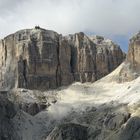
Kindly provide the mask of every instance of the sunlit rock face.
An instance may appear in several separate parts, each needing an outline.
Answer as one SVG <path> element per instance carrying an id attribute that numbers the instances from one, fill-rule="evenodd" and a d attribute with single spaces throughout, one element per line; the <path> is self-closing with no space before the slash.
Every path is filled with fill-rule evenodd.
<path id="1" fill-rule="evenodd" d="M 0 61 L 0 86 L 4 88 L 11 88 L 15 87 L 33 89 L 39 89 L 43 90 L 56 88 L 63 85 L 68 85 L 74 81 L 87 82 L 93 82 L 106 75 L 116 68 L 120 63 L 124 60 L 125 56 L 120 47 L 111 41 L 110 40 L 106 40 L 102 37 L 88 37 L 83 33 L 77 33 L 73 35 L 65 36 L 65 37 L 53 31 L 43 29 L 39 28 L 33 29 L 27 29 L 19 31 L 6 37 L 0 41 L 0 54 L 1 52 Z"/>
<path id="2" fill-rule="evenodd" d="M 22 30 L 13 34 L 8 36 L 1 41 L 1 55 L 2 53 L 1 60 L 1 83 L 3 87 L 14 86 L 21 87 L 34 89 L 35 88 L 41 88 L 43 89 L 44 87 L 49 88 L 49 87 L 54 88 L 57 86 L 57 81 L 58 61 L 58 43 L 59 35 L 56 33 L 51 31 L 47 31 L 42 29 L 41 30 L 37 29 L 32 29 L 34 30 Z"/>
<path id="3" fill-rule="evenodd" d="M 131 38 L 129 44 L 129 48 L 126 58 L 125 64 L 126 66 L 122 69 L 120 73 L 120 78 L 121 76 L 122 81 L 131 81 L 137 78 L 140 74 L 140 32 L 139 32 Z"/>
<path id="4" fill-rule="evenodd" d="M 127 58 L 128 62 L 130 62 L 132 66 L 135 70 L 140 70 L 140 32 L 138 33 L 130 39 L 129 50 L 128 51 Z"/>
<path id="5" fill-rule="evenodd" d="M 86 82 L 93 82 L 103 77 L 108 74 L 113 70 L 120 64 L 121 64 L 125 57 L 125 55 L 117 44 L 113 43 L 111 40 L 107 40 L 102 37 L 96 36 L 91 37 L 87 37 L 84 33 L 77 33 L 79 34 L 75 34 L 71 39 L 72 44 L 74 44 L 72 50 L 73 48 L 73 53 L 75 57 L 72 57 L 72 59 L 74 63 L 72 66 L 73 66 L 73 71 L 75 78 L 77 81 Z"/>

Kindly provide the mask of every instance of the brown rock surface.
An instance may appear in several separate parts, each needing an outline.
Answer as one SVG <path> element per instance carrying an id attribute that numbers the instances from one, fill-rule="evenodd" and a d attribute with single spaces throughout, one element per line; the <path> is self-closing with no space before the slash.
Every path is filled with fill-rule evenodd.
<path id="1" fill-rule="evenodd" d="M 27 29 L 19 31 L 6 37 L 0 41 L 0 54 L 1 52 L 0 61 L 0 86 L 3 88 L 10 88 L 17 87 L 22 88 L 37 89 L 46 90 L 44 89 L 55 88 L 63 85 L 67 85 L 75 81 L 88 82 L 92 82 L 106 75 L 116 68 L 124 59 L 124 54 L 118 45 L 109 40 L 106 40 L 102 37 L 88 37 L 83 33 L 78 33 L 64 37 L 53 31 L 43 29 L 39 28 L 33 29 Z"/>

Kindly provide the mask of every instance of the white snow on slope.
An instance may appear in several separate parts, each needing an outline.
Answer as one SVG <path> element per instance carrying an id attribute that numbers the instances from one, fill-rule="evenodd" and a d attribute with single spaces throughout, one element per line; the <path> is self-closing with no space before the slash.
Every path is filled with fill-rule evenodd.
<path id="1" fill-rule="evenodd" d="M 80 110 L 84 109 L 88 106 L 98 106 L 102 104 L 107 104 L 112 101 L 117 103 L 118 104 L 126 104 L 130 105 L 130 106 L 139 102 L 140 100 L 140 77 L 130 82 L 120 83 L 116 82 L 117 77 L 118 79 L 118 74 L 123 66 L 125 65 L 123 64 L 121 64 L 117 69 L 110 74 L 98 81 L 94 83 L 87 83 L 83 84 L 79 83 L 75 83 L 66 88 L 62 89 L 63 90 L 58 91 L 58 95 L 60 96 L 60 100 L 55 104 L 49 107 L 48 112 L 51 116 L 51 117 L 58 118 L 56 119 L 63 117 L 68 114 L 71 110 L 75 109 L 76 110 Z"/>
<path id="2" fill-rule="evenodd" d="M 49 95 L 53 93 L 52 100 L 56 95 L 57 97 L 57 101 L 56 103 L 51 105 L 47 110 L 41 112 L 34 116 L 30 116 L 25 113 L 24 114 L 24 118 L 19 120 L 21 128 L 16 128 L 19 129 L 19 133 L 23 135 L 25 140 L 31 139 L 36 140 L 40 138 L 45 134 L 46 136 L 55 125 L 63 120 L 63 118 L 73 111 L 79 112 L 83 111 L 88 107 L 97 107 L 103 104 L 110 105 L 109 103 L 113 102 L 112 106 L 116 104 L 116 105 L 121 104 L 128 104 L 132 110 L 132 113 L 135 113 L 134 109 L 136 109 L 131 106 L 136 106 L 137 110 L 140 105 L 140 77 L 130 82 L 120 83 L 119 84 L 116 80 L 120 77 L 118 77 L 120 71 L 123 66 L 124 68 L 124 64 L 121 64 L 119 67 L 110 74 L 94 83 L 86 83 L 82 84 L 77 82 L 67 87 L 63 87 L 57 90 L 48 91 L 40 93 L 38 93 L 28 90 L 28 92 L 22 93 L 18 93 L 18 96 L 21 96 L 19 100 L 30 101 L 36 101 L 38 96 L 38 95 L 45 96 L 48 98 L 48 94 Z M 17 121 L 16 117 L 15 119 L 15 123 Z M 24 95 L 19 95 L 22 94 Z"/>

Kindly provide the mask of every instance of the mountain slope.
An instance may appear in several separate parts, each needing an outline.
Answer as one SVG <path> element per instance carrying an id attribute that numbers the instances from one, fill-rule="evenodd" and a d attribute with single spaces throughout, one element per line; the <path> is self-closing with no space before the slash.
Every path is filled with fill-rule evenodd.
<path id="1" fill-rule="evenodd" d="M 93 83 L 89 82 L 82 83 L 80 82 L 76 82 L 68 86 L 62 86 L 54 90 L 50 90 L 44 91 L 16 88 L 7 93 L 8 95 L 8 99 L 15 104 L 17 109 L 15 114 L 10 118 L 10 122 L 14 131 L 16 135 L 10 134 L 14 140 L 82 140 L 140 140 L 140 95 L 139 58 L 139 43 L 135 43 L 135 38 L 133 42 L 134 46 L 130 42 L 129 51 L 127 55 L 127 59 L 112 72 L 106 76 L 97 81 Z M 96 47 L 99 45 L 98 51 L 103 47 L 103 51 L 101 54 L 104 54 L 104 48 L 106 51 L 106 46 L 102 47 L 102 46 L 106 41 L 101 38 L 103 37 L 92 37 L 88 40 L 90 38 L 81 33 L 77 35 L 71 35 L 67 37 L 63 37 L 69 42 L 78 44 L 78 50 L 83 50 L 84 54 L 90 47 L 90 42 L 94 43 Z M 79 62 L 77 66 L 81 68 L 78 70 L 85 70 L 82 64 Z M 79 37 L 82 41 L 80 44 L 76 41 L 75 43 L 75 37 L 78 38 Z M 139 33 L 137 38 L 136 36 L 136 42 L 139 42 Z M 131 53 L 133 57 L 129 57 Z M 4 108 L 7 105 L 3 104 Z M 82 51 L 78 52 L 81 54 Z M 112 49 L 112 47 L 108 47 Z M 85 58 L 82 62 L 84 62 Z"/>
<path id="2" fill-rule="evenodd" d="M 83 83 L 85 84 L 78 83 L 74 83 L 67 87 L 62 87 L 56 90 L 52 90 L 43 92 L 38 91 L 41 96 L 47 100 L 53 98 L 47 96 L 54 93 L 57 101 L 56 103 L 51 103 L 47 109 L 42 111 L 34 116 L 26 115 L 19 112 L 21 118 L 17 120 L 18 114 L 14 118 L 15 129 L 18 123 L 22 124 L 18 129 L 18 134 L 23 136 L 23 139 L 30 140 L 34 140 L 38 139 L 43 140 L 70 140 L 78 138 L 82 140 L 81 133 L 85 133 L 85 140 L 113 140 L 127 140 L 130 138 L 134 140 L 138 139 L 137 133 L 139 133 L 139 119 L 140 111 L 139 113 L 140 91 L 140 86 L 139 88 L 140 81 L 140 77 L 130 82 L 120 83 L 115 79 L 119 79 L 119 74 L 124 64 L 121 64 L 117 69 L 110 74 L 100 80 L 93 83 Z M 17 100 L 27 101 L 29 102 L 31 100 L 38 103 L 36 96 L 34 96 L 37 91 L 26 90 L 26 93 L 24 90 L 20 90 L 20 92 L 16 92 Z M 131 130 L 132 127 L 138 130 L 136 131 Z M 25 130 L 24 126 L 29 126 Z M 27 135 L 26 131 L 31 132 Z M 13 96 L 16 93 L 12 93 Z"/>

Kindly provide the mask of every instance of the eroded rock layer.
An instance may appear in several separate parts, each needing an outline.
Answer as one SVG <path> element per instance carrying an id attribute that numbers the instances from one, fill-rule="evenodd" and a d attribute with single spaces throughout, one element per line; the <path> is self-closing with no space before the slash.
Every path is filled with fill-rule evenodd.
<path id="1" fill-rule="evenodd" d="M 120 47 L 111 41 L 110 40 L 106 40 L 102 37 L 97 36 L 93 37 L 88 37 L 83 33 L 78 33 L 64 37 L 53 31 L 43 29 L 39 28 L 33 29 L 27 29 L 19 31 L 6 37 L 0 41 L 0 86 L 4 88 L 11 88 L 15 87 L 33 89 L 39 89 L 43 90 L 51 88 L 56 88 L 63 85 L 67 85 L 75 81 L 87 82 L 91 82 L 95 81 L 111 72 L 113 70 L 124 60 L 125 56 Z"/>

